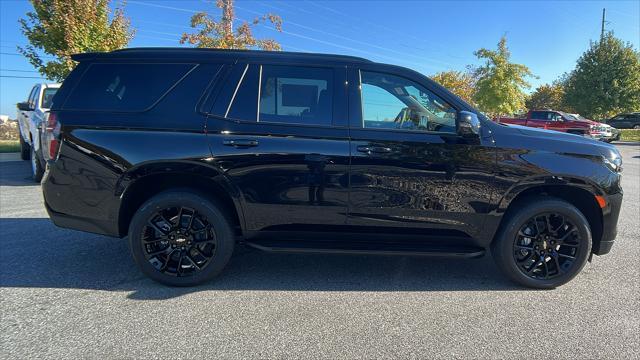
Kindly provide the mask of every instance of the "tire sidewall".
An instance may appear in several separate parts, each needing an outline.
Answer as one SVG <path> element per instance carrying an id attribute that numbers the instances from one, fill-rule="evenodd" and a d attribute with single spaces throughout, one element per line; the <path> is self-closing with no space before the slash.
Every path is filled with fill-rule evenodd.
<path id="1" fill-rule="evenodd" d="M 134 215 L 130 225 L 128 235 L 130 251 L 134 260 L 144 274 L 156 281 L 171 286 L 193 286 L 208 281 L 220 273 L 226 265 L 232 255 L 235 241 L 231 227 L 226 215 L 217 204 L 196 193 L 184 191 L 170 191 L 155 196 L 141 206 Z M 184 277 L 178 277 L 164 274 L 160 272 L 145 259 L 143 243 L 141 237 L 142 231 L 150 217 L 158 211 L 170 207 L 178 207 L 183 206 L 192 208 L 205 217 L 212 226 L 217 240 L 216 249 L 213 257 L 209 260 L 209 264 L 195 275 Z"/>
<path id="2" fill-rule="evenodd" d="M 514 281 L 522 285 L 529 287 L 547 289 L 558 287 L 573 279 L 584 267 L 591 252 L 592 240 L 589 223 L 582 213 L 573 205 L 561 200 L 547 198 L 530 201 L 523 205 L 519 211 L 508 219 L 506 225 L 492 248 L 492 252 L 496 262 L 503 272 Z M 558 213 L 568 218 L 576 227 L 582 243 L 575 263 L 570 271 L 556 278 L 545 280 L 533 279 L 523 273 L 518 267 L 513 257 L 513 247 L 515 238 L 518 231 L 532 216 L 548 212 Z"/>
<path id="3" fill-rule="evenodd" d="M 34 147 L 31 147 L 31 161 L 36 163 L 35 164 L 35 170 L 33 166 L 32 167 L 32 179 L 36 182 L 40 182 L 44 174 L 43 161 L 41 161 L 41 157 L 35 149 Z"/>
<path id="4" fill-rule="evenodd" d="M 22 134 L 20 130 L 19 132 L 19 133 L 20 155 L 22 160 L 29 160 L 31 155 L 31 150 L 30 145 L 25 142 Z"/>

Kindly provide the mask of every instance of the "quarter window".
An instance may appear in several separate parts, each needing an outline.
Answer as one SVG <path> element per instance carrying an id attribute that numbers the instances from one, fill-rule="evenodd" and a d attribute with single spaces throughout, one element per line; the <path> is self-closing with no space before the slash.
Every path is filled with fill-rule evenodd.
<path id="1" fill-rule="evenodd" d="M 419 84 L 404 78 L 387 74 L 362 71 L 361 76 L 362 114 L 364 128 L 397 129 L 424 131 L 455 132 L 456 126 L 456 110 L 442 99 Z"/>
<path id="2" fill-rule="evenodd" d="M 155 63 L 141 64 L 93 64 L 89 67 L 77 86 L 70 95 L 64 106 L 66 109 L 87 110 L 135 111 L 141 111 L 147 109 L 157 101 L 192 68 L 194 64 L 161 64 Z"/>

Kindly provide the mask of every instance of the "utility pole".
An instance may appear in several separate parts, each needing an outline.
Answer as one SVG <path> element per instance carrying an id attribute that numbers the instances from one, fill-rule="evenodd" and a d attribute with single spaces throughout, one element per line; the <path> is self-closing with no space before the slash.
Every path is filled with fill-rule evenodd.
<path id="1" fill-rule="evenodd" d="M 604 37 L 605 31 L 605 16 L 606 10 L 607 9 L 603 8 L 602 13 L 601 34 L 601 42 Z"/>

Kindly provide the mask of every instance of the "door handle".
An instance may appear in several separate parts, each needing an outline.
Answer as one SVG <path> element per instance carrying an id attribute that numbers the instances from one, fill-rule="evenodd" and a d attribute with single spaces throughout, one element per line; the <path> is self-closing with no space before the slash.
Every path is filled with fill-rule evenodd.
<path id="1" fill-rule="evenodd" d="M 371 154 L 372 153 L 380 154 L 384 153 L 388 153 L 392 152 L 392 149 L 388 147 L 380 146 L 359 145 L 358 147 L 357 145 L 357 151 Z"/>
<path id="2" fill-rule="evenodd" d="M 223 145 L 227 146 L 231 146 L 240 148 L 253 147 L 258 146 L 258 141 L 254 139 L 228 139 L 223 141 Z"/>

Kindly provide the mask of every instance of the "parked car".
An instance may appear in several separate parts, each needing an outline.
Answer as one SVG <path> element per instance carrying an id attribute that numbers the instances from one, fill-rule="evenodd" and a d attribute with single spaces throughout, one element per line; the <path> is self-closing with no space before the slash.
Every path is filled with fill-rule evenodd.
<path id="1" fill-rule="evenodd" d="M 504 124 L 509 124 L 540 128 L 552 130 L 590 137 L 594 139 L 601 139 L 602 135 L 601 133 L 604 129 L 599 123 L 590 120 L 582 121 L 577 119 L 570 114 L 561 111 L 551 110 L 531 110 L 523 116 L 519 118 L 507 117 L 500 117 L 497 121 Z"/>
<path id="2" fill-rule="evenodd" d="M 600 131 L 600 140 L 610 143 L 610 142 L 620 140 L 620 131 L 617 129 L 605 123 L 599 123 Z M 579 114 L 569 114 L 577 120 L 582 121 L 588 122 L 590 123 L 595 121 L 588 119 L 584 117 Z"/>
<path id="3" fill-rule="evenodd" d="M 606 123 L 616 128 L 621 129 L 640 129 L 640 112 L 635 112 L 633 113 L 619 114 L 608 120 L 606 120 Z"/>
<path id="4" fill-rule="evenodd" d="M 164 284 L 186 286 L 202 283 L 221 273 L 238 243 L 265 251 L 428 256 L 474 258 L 491 251 L 501 271 L 516 283 L 537 288 L 551 288 L 564 284 L 578 274 L 592 254 L 606 255 L 613 245 L 622 198 L 620 153 L 612 145 L 560 132 L 496 124 L 456 96 L 423 75 L 408 69 L 350 56 L 251 51 L 152 48 L 74 55 L 78 64 L 57 93 L 48 118 L 46 148 L 52 151 L 42 186 L 47 210 L 55 225 L 117 237 L 127 237 L 133 258 L 145 275 Z"/>
<path id="5" fill-rule="evenodd" d="M 43 158 L 39 140 L 40 139 L 39 128 L 43 121 L 48 111 L 53 97 L 61 84 L 47 84 L 43 83 L 34 85 L 26 102 L 17 103 L 17 117 L 20 136 L 19 137 L 22 160 L 31 160 L 32 170 L 32 176 L 35 181 L 39 182 L 44 172 L 45 163 Z"/>

